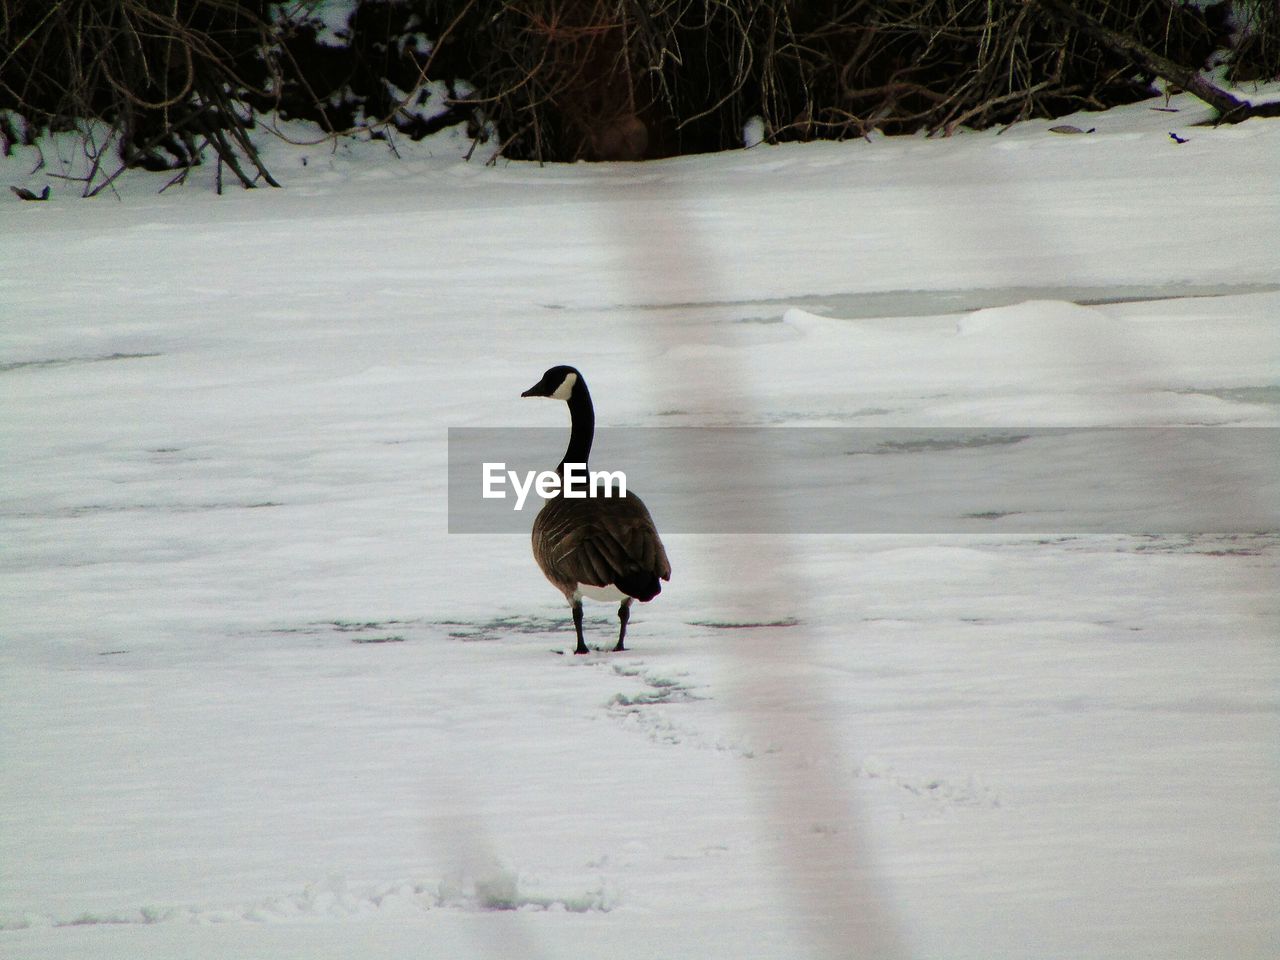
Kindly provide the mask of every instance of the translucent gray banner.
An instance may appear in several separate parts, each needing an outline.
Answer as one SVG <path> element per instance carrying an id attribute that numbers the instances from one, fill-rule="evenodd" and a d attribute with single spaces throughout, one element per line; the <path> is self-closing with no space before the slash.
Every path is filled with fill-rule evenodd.
<path id="1" fill-rule="evenodd" d="M 624 472 L 628 489 L 644 499 L 662 533 L 804 534 L 1045 533 L 1242 533 L 1280 530 L 1280 461 L 1277 457 L 1278 428 L 1172 427 L 1168 428 L 609 428 L 597 430 L 589 469 Z M 449 532 L 454 533 L 527 533 L 542 502 L 532 486 L 521 509 L 512 470 L 523 485 L 531 474 L 554 469 L 564 452 L 568 429 L 451 428 L 449 432 Z M 491 496 L 485 498 L 486 463 Z"/>

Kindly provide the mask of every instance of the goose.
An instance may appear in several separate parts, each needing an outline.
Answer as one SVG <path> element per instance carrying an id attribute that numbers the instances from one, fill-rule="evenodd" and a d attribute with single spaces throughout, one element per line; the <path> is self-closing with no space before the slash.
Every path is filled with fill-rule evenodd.
<path id="1" fill-rule="evenodd" d="M 582 598 L 619 602 L 618 615 L 620 626 L 615 652 L 623 651 L 632 601 L 648 602 L 661 591 L 660 581 L 670 580 L 671 567 L 647 507 L 630 489 L 624 497 L 565 498 L 560 493 L 547 500 L 535 519 L 532 531 L 532 548 L 535 560 L 548 580 L 563 593 L 571 606 L 577 641 L 575 655 L 589 652 L 584 640 Z M 587 464 L 593 440 L 595 416 L 590 393 L 582 374 L 574 367 L 562 365 L 549 368 L 538 383 L 522 393 L 521 397 L 544 397 L 567 402 L 572 421 L 568 447 L 556 471 L 563 479 L 565 464 Z"/>

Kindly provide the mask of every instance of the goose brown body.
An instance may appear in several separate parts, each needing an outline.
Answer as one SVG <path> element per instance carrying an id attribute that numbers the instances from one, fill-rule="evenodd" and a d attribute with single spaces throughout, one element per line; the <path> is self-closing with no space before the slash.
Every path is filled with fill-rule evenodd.
<path id="1" fill-rule="evenodd" d="M 633 492 L 624 497 L 581 499 L 567 499 L 561 496 L 548 500 L 535 519 L 532 535 L 534 557 L 545 576 L 572 602 L 581 585 L 603 588 L 614 585 L 622 594 L 643 602 L 649 601 L 661 591 L 660 580 L 669 580 L 671 571 L 667 556 L 647 508 Z"/>
<path id="2" fill-rule="evenodd" d="M 536 517 L 531 534 L 534 557 L 547 579 L 563 593 L 571 606 L 577 639 L 576 654 L 588 653 L 582 630 L 582 595 L 621 601 L 618 611 L 620 629 L 615 651 L 623 650 L 631 602 L 652 600 L 661 590 L 661 581 L 670 580 L 671 566 L 649 511 L 639 497 L 629 490 L 624 496 L 551 497 Z M 570 366 L 556 366 L 547 371 L 540 382 L 522 394 L 564 400 L 572 416 L 569 445 L 557 470 L 563 478 L 565 463 L 586 465 L 594 434 L 594 410 L 587 386 L 580 373 Z"/>

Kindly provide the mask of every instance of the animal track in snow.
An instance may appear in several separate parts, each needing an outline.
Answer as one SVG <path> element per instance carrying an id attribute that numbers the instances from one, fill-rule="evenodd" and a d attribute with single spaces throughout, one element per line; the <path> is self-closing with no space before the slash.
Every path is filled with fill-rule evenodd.
<path id="1" fill-rule="evenodd" d="M 908 776 L 897 773 L 890 764 L 873 757 L 862 761 L 855 770 L 855 778 L 880 781 L 892 785 L 941 809 L 960 807 L 999 809 L 1002 805 L 999 795 L 971 775 L 961 782 L 939 777 Z"/>

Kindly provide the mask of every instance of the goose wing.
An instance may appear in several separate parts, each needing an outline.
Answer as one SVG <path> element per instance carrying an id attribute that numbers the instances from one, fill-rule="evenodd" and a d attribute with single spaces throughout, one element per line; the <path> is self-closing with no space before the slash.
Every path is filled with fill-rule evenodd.
<path id="1" fill-rule="evenodd" d="M 647 509 L 635 494 L 628 493 L 626 497 L 614 499 L 598 498 L 575 500 L 560 498 L 548 501 L 534 523 L 533 542 L 535 557 L 547 577 L 563 589 L 582 584 L 594 586 L 616 585 L 625 592 L 647 599 L 658 592 L 657 579 L 670 580 L 670 563 Z"/>

